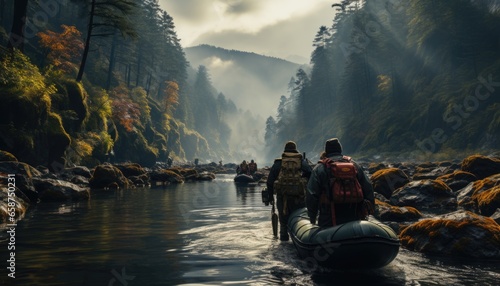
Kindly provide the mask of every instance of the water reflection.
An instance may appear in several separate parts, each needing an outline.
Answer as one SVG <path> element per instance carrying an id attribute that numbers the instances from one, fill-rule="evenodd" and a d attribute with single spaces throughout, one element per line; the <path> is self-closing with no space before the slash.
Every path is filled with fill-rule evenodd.
<path id="1" fill-rule="evenodd" d="M 500 267 L 498 263 L 461 261 L 427 256 L 401 249 L 397 258 L 390 264 L 382 269 L 366 271 L 337 271 L 308 264 L 297 258 L 297 252 L 291 242 L 282 243 L 272 236 L 270 215 L 271 207 L 261 203 L 261 186 L 236 186 L 230 176 L 210 182 L 192 183 L 170 186 L 164 189 L 139 189 L 103 192 L 93 192 L 91 201 L 66 204 L 41 204 L 28 212 L 17 228 L 16 258 L 18 262 L 16 285 L 107 285 L 115 279 L 115 285 L 120 285 L 116 277 L 123 274 L 131 279 L 127 285 L 219 285 L 224 284 L 247 285 L 268 285 L 272 284 L 293 285 L 497 285 L 500 278 Z M 2 261 L 7 257 L 7 246 L 2 242 L 0 253 Z M 0 285 L 11 285 L 12 281 L 7 279 L 3 269 Z"/>

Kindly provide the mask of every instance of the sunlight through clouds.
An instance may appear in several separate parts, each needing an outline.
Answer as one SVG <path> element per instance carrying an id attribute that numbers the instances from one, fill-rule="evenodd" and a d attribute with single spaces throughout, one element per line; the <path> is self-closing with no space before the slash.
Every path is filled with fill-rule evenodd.
<path id="1" fill-rule="evenodd" d="M 331 3 L 325 0 L 315 1 L 291 0 L 188 0 L 184 1 L 160 0 L 160 4 L 174 19 L 176 30 L 183 46 L 187 47 L 204 43 L 213 44 L 219 46 L 218 41 L 236 35 L 248 37 L 257 37 L 260 46 L 271 45 L 271 47 L 263 50 L 267 51 L 276 49 L 276 43 L 286 41 L 276 36 L 273 30 L 275 26 L 288 26 L 291 22 L 297 31 L 297 26 L 308 27 L 308 33 L 302 33 L 301 29 L 293 40 L 305 43 L 301 52 L 292 51 L 287 54 L 297 53 L 304 57 L 309 56 L 312 37 L 316 32 L 320 25 L 330 25 L 335 11 L 330 7 Z M 283 36 L 290 35 L 289 31 L 283 30 Z M 261 52 L 252 50 L 252 45 L 247 45 L 250 51 Z M 239 48 L 234 46 L 228 48 Z M 231 39 L 221 41 L 226 42 Z"/>

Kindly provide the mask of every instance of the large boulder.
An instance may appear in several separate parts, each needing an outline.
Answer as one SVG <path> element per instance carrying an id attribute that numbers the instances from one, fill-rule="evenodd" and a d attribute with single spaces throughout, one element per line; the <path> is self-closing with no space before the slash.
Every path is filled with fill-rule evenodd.
<path id="1" fill-rule="evenodd" d="M 487 216 L 492 215 L 500 205 L 500 173 L 487 178 L 471 183 L 459 191 L 457 196 L 459 205 L 465 209 Z"/>
<path id="2" fill-rule="evenodd" d="M 119 164 L 113 165 L 116 167 L 121 171 L 126 178 L 130 180 L 133 184 L 137 186 L 141 186 L 148 185 L 150 182 L 150 177 L 147 171 L 140 165 L 136 163 L 122 163 L 124 164 Z"/>
<path id="3" fill-rule="evenodd" d="M 392 196 L 390 200 L 392 205 L 403 206 L 409 206 L 414 207 L 420 210 L 424 210 L 425 209 L 440 212 L 448 210 L 456 210 L 457 206 L 457 201 L 456 196 L 446 184 L 438 180 L 420 180 L 411 182 L 397 190 Z"/>
<path id="4" fill-rule="evenodd" d="M 385 168 L 387 169 L 382 169 L 375 172 L 370 178 L 374 188 L 374 191 L 381 194 L 388 199 L 391 197 L 394 191 L 410 182 L 409 178 L 403 171 L 398 168 Z"/>
<path id="5" fill-rule="evenodd" d="M 99 189 L 114 188 L 125 188 L 129 187 L 129 183 L 127 179 L 119 169 L 110 164 L 104 164 L 96 167 L 89 182 L 90 187 Z"/>
<path id="6" fill-rule="evenodd" d="M 36 178 L 33 180 L 36 190 L 38 191 L 40 200 L 43 202 L 64 201 L 69 201 L 88 200 L 90 197 L 90 192 L 89 188 L 84 188 L 70 182 L 60 180 L 48 179 Z"/>
<path id="7" fill-rule="evenodd" d="M 32 178 L 37 177 L 42 175 L 38 170 L 31 166 L 27 164 L 22 162 L 9 161 L 0 162 L 0 173 L 3 173 L 4 175 L 13 174 L 15 175 L 15 184 L 18 189 L 16 195 L 25 199 L 30 203 L 38 203 L 38 194 L 33 184 Z"/>
<path id="8" fill-rule="evenodd" d="M 151 181 L 155 183 L 160 182 L 164 185 L 166 184 L 175 183 L 182 183 L 184 182 L 184 178 L 182 176 L 175 172 L 171 170 L 159 169 L 160 170 L 156 170 L 152 171 L 150 175 Z"/>
<path id="9" fill-rule="evenodd" d="M 375 217 L 383 221 L 405 222 L 412 221 L 416 221 L 423 216 L 421 212 L 414 208 L 408 206 L 404 207 L 394 206 L 384 202 L 376 200 L 376 212 Z"/>
<path id="10" fill-rule="evenodd" d="M 432 219 L 425 219 L 413 224 L 402 230 L 400 236 L 401 244 L 408 249 L 431 254 L 467 257 L 500 259 L 500 225 L 496 223 L 493 219 L 479 215 L 466 211 L 458 211 L 453 213 L 448 214 Z"/>
<path id="11" fill-rule="evenodd" d="M 461 170 L 472 173 L 479 179 L 483 179 L 492 175 L 500 173 L 500 159 L 487 157 L 480 155 L 472 155 L 463 160 L 461 166 Z"/>
<path id="12" fill-rule="evenodd" d="M 465 187 L 470 183 L 477 180 L 477 177 L 471 173 L 459 170 L 456 170 L 452 173 L 448 174 L 438 177 L 437 179 L 442 181 L 455 192 Z"/>

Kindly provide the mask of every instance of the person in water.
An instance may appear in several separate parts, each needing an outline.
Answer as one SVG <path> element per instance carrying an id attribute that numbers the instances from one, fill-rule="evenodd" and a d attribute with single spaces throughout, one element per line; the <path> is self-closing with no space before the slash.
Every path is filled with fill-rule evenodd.
<path id="1" fill-rule="evenodd" d="M 333 217 L 335 217 L 336 224 L 340 224 L 361 219 L 367 214 L 373 213 L 374 199 L 374 192 L 372 184 L 361 166 L 354 161 L 350 160 L 357 169 L 357 178 L 362 190 L 364 201 L 357 203 L 332 204 L 328 198 L 326 193 L 331 191 L 329 171 L 324 164 L 320 163 L 315 166 L 308 182 L 306 194 L 306 204 L 311 223 L 315 224 L 318 213 L 319 211 L 318 224 L 321 227 L 334 226 Z M 342 153 L 342 146 L 337 138 L 333 138 L 326 141 L 325 146 L 325 156 L 333 161 L 346 160 Z M 332 205 L 335 212 L 332 217 Z"/>
<path id="2" fill-rule="evenodd" d="M 302 155 L 297 149 L 296 143 L 292 141 L 287 141 L 281 157 L 275 160 L 272 166 L 266 183 L 269 197 L 272 202 L 274 198 L 273 194 L 276 193 L 276 201 L 280 226 L 280 241 L 288 241 L 289 237 L 287 227 L 287 222 L 290 214 L 295 210 L 305 206 L 305 190 L 307 182 L 312 170 L 310 165 L 303 159 Z"/>

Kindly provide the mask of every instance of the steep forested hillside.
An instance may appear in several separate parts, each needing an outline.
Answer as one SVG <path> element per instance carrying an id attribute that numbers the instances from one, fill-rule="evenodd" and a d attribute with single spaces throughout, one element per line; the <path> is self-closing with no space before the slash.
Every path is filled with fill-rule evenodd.
<path id="1" fill-rule="evenodd" d="M 271 150 L 271 156 L 275 156 L 285 140 L 296 140 L 301 150 L 311 152 L 315 155 L 322 150 L 325 139 L 339 136 L 347 153 L 379 155 L 390 153 L 403 159 L 425 159 L 431 156 L 452 156 L 461 153 L 497 150 L 500 139 L 500 15 L 496 1 L 473 1 L 467 0 L 445 1 L 419 0 L 415 1 L 361 1 L 361 5 L 348 3 L 355 1 L 340 1 L 335 6 L 338 10 L 331 27 L 320 27 L 313 44 L 315 48 L 311 60 L 313 67 L 311 72 L 298 70 L 294 79 L 294 89 L 279 103 L 277 117 L 268 117 L 266 129 L 266 142 Z"/>
<path id="2" fill-rule="evenodd" d="M 270 113 L 274 114 L 274 107 L 278 102 L 279 95 L 287 92 L 289 78 L 293 75 L 300 65 L 285 60 L 242 51 L 228 50 L 218 47 L 206 45 L 191 47 L 185 49 L 186 57 L 192 66 L 204 65 L 209 68 L 212 75 L 212 80 L 215 86 L 223 92 L 241 108 L 251 110 L 254 114 L 258 114 L 266 118 Z"/>
<path id="3" fill-rule="evenodd" d="M 149 166 L 170 156 L 179 160 L 219 160 L 231 153 L 227 142 L 232 133 L 226 122 L 237 108 L 211 85 L 207 71 L 200 67 L 195 82 L 190 82 L 188 75 L 188 64 L 176 33 L 172 17 L 160 8 L 157 0 L 136 1 L 98 0 L 76 1 L 72 0 L 46 1 L 23 0 L 19 1 L 0 1 L 0 45 L 0 76 L 0 150 L 10 151 L 21 160 L 35 165 L 42 164 L 54 169 L 67 164 L 80 164 L 93 165 L 107 160 L 136 162 Z"/>

